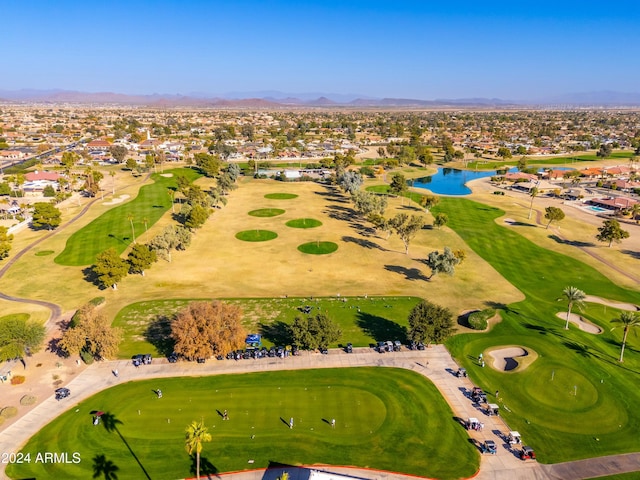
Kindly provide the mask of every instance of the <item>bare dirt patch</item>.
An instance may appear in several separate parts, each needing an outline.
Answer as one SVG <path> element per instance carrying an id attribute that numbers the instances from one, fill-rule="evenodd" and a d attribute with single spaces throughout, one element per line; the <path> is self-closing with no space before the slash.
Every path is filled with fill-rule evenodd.
<path id="1" fill-rule="evenodd" d="M 487 350 L 485 354 L 488 361 L 488 365 L 495 370 L 503 372 L 513 372 L 525 370 L 538 357 L 537 353 L 532 350 L 519 346 L 504 346 Z"/>

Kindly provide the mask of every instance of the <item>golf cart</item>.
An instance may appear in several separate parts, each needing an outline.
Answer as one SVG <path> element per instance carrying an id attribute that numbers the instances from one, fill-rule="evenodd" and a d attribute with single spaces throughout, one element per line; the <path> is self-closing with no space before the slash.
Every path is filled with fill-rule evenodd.
<path id="1" fill-rule="evenodd" d="M 467 372 L 465 368 L 459 368 L 457 372 L 456 371 L 456 376 L 459 378 L 463 377 L 467 377 L 468 376 Z"/>
<path id="2" fill-rule="evenodd" d="M 507 440 L 510 445 L 522 444 L 520 433 L 516 431 L 510 431 Z"/>
<path id="3" fill-rule="evenodd" d="M 471 394 L 471 397 L 474 402 L 479 403 L 486 403 L 487 401 L 486 395 L 483 390 L 479 387 L 473 387 Z"/>
<path id="4" fill-rule="evenodd" d="M 531 447 L 527 446 L 523 446 L 520 452 L 520 458 L 523 460 L 531 459 L 535 460 L 536 456 L 534 451 Z"/>
<path id="5" fill-rule="evenodd" d="M 477 418 L 471 417 L 466 421 L 466 426 L 467 430 L 479 430 L 481 424 L 480 422 Z"/>
<path id="6" fill-rule="evenodd" d="M 353 351 L 353 347 L 352 343 L 347 343 L 346 347 L 345 348 L 346 353 L 352 353 Z"/>
<path id="7" fill-rule="evenodd" d="M 496 404 L 488 404 L 486 410 L 486 414 L 489 416 L 494 416 L 492 415 L 499 416 L 499 406 Z"/>
<path id="8" fill-rule="evenodd" d="M 497 454 L 497 447 L 494 441 L 492 440 L 486 440 L 482 445 L 481 449 L 483 453 Z"/>
<path id="9" fill-rule="evenodd" d="M 55 397 L 58 401 L 62 399 L 66 398 L 70 396 L 70 390 L 67 388 L 59 388 L 55 390 Z"/>

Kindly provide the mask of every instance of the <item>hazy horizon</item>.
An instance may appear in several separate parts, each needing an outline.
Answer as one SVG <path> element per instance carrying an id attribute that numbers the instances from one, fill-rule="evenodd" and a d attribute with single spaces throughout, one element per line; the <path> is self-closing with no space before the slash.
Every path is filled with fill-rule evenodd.
<path id="1" fill-rule="evenodd" d="M 421 99 L 499 98 L 505 100 L 535 100 L 576 93 L 608 91 L 639 94 L 640 68 L 623 46 L 640 44 L 640 31 L 634 24 L 640 13 L 640 4 L 624 0 L 609 10 L 588 2 L 493 2 L 486 4 L 464 0 L 454 6 L 420 1 L 283 1 L 241 0 L 230 4 L 214 1 L 139 0 L 94 4 L 69 0 L 34 2 L 13 2 L 5 6 L 2 39 L 5 46 L 4 71 L 0 79 L 0 90 L 50 89 L 130 94 L 229 95 L 235 92 L 276 91 L 295 94 L 311 93 Z"/>

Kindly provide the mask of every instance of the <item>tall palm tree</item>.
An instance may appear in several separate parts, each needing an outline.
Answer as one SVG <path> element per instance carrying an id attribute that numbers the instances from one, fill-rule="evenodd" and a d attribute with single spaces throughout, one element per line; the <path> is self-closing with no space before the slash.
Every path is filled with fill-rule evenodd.
<path id="1" fill-rule="evenodd" d="M 205 425 L 203 419 L 199 421 L 194 421 L 186 428 L 185 445 L 187 451 L 191 456 L 195 450 L 196 456 L 196 478 L 200 480 L 200 454 L 202 450 L 202 446 L 203 442 L 211 442 L 212 437 Z"/>
<path id="2" fill-rule="evenodd" d="M 136 243 L 135 232 L 133 222 L 134 218 L 135 218 L 133 214 L 131 213 L 130 212 L 127 216 L 127 219 L 130 221 L 132 232 L 133 243 Z"/>
<path id="3" fill-rule="evenodd" d="M 568 286 L 563 290 L 563 294 L 568 303 L 568 310 L 566 320 L 565 329 L 569 329 L 569 321 L 571 313 L 572 307 L 575 305 L 581 307 L 585 298 L 586 298 L 586 294 L 581 290 L 577 288 L 572 286 Z"/>
<path id="4" fill-rule="evenodd" d="M 539 191 L 537 187 L 533 187 L 530 191 L 529 195 L 531 196 L 530 208 L 528 218 L 529 219 L 531 218 L 533 205 L 534 198 L 538 195 Z"/>
<path id="5" fill-rule="evenodd" d="M 623 331 L 623 337 L 620 356 L 619 361 L 624 362 L 623 357 L 628 333 L 631 329 L 636 327 L 640 327 L 640 317 L 636 313 L 630 312 L 622 312 L 619 317 L 612 319 L 611 322 L 619 325 L 612 328 L 611 331 L 622 325 Z"/>

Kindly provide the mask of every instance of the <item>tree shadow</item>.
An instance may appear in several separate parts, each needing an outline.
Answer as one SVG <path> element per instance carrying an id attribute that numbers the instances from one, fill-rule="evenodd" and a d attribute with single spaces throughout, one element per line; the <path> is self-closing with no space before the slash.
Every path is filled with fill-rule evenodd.
<path id="1" fill-rule="evenodd" d="M 581 248 L 586 247 L 593 247 L 596 245 L 592 242 L 586 242 L 574 240 L 575 241 L 560 238 L 559 236 L 555 235 L 550 235 L 547 237 L 561 244 L 573 246 Z"/>
<path id="2" fill-rule="evenodd" d="M 356 325 L 366 334 L 378 341 L 394 340 L 398 340 L 403 343 L 407 343 L 407 332 L 405 327 L 385 318 L 364 312 L 357 312 Z"/>
<path id="3" fill-rule="evenodd" d="M 93 463 L 93 477 L 94 479 L 102 476 L 105 480 L 118 480 L 117 472 L 121 469 L 117 465 L 110 460 L 108 460 L 104 454 L 101 454 L 96 456 L 92 459 Z"/>
<path id="4" fill-rule="evenodd" d="M 212 475 L 217 476 L 218 469 L 208 458 L 201 455 L 200 458 L 200 473 L 202 479 L 204 475 L 210 480 Z M 190 473 L 195 475 L 197 471 L 197 457 L 195 454 L 190 457 L 191 461 L 190 468 Z"/>
<path id="5" fill-rule="evenodd" d="M 457 318 L 457 323 L 462 326 L 469 328 L 472 328 L 468 320 L 470 315 L 473 313 L 480 311 L 476 309 L 475 309 L 460 315 Z"/>
<path id="6" fill-rule="evenodd" d="M 563 345 L 572 350 L 578 354 L 584 357 L 592 357 L 595 355 L 588 349 L 590 348 L 586 345 L 571 341 L 563 341 Z"/>
<path id="7" fill-rule="evenodd" d="M 624 249 L 626 250 L 621 250 L 621 251 L 623 254 L 631 256 L 632 258 L 640 260 L 640 252 L 636 251 L 628 250 Z"/>
<path id="8" fill-rule="evenodd" d="M 107 432 L 111 433 L 116 432 L 129 451 L 131 455 L 138 464 L 147 479 L 152 480 L 148 473 L 131 447 L 127 441 L 121 433 L 118 426 L 124 423 L 120 420 L 113 414 L 109 412 L 105 412 L 101 417 L 102 423 Z"/>
<path id="9" fill-rule="evenodd" d="M 505 312 L 510 312 L 511 310 L 509 306 L 508 305 L 501 302 L 489 301 L 485 301 L 484 304 L 489 308 L 495 309 L 497 311 L 501 310 Z"/>
<path id="10" fill-rule="evenodd" d="M 419 269 L 415 268 L 407 268 L 402 266 L 394 265 L 384 265 L 385 270 L 403 275 L 404 275 L 406 280 L 419 280 L 428 281 L 429 277 L 425 276 Z"/>
<path id="11" fill-rule="evenodd" d="M 349 236 L 342 236 L 342 240 L 347 243 L 354 243 L 362 247 L 370 249 L 377 249 L 383 251 L 388 251 L 383 247 L 382 247 L 376 243 L 369 240 L 357 238 Z"/>
<path id="12" fill-rule="evenodd" d="M 171 337 L 171 323 L 172 319 L 166 316 L 162 315 L 151 321 L 144 333 L 144 339 L 148 342 L 155 346 L 159 353 L 161 353 L 164 357 L 170 355 L 174 350 L 175 342 Z"/>
<path id="13" fill-rule="evenodd" d="M 513 221 L 515 222 L 509 222 L 509 225 L 514 226 L 523 226 L 532 227 L 536 227 L 536 225 L 531 223 L 518 221 Z"/>
<path id="14" fill-rule="evenodd" d="M 268 341 L 276 345 L 286 345 L 291 343 L 291 336 L 289 326 L 289 324 L 279 320 L 272 323 L 261 323 L 258 325 L 260 334 Z"/>
<path id="15" fill-rule="evenodd" d="M 50 352 L 60 358 L 68 358 L 69 354 L 65 350 L 61 348 L 59 344 L 60 344 L 61 338 L 52 338 L 47 342 L 46 351 Z"/>
<path id="16" fill-rule="evenodd" d="M 81 271 L 84 277 L 84 280 L 96 286 L 101 290 L 105 290 L 107 287 L 103 285 L 99 280 L 97 275 L 94 270 L 94 265 L 86 267 Z"/>

